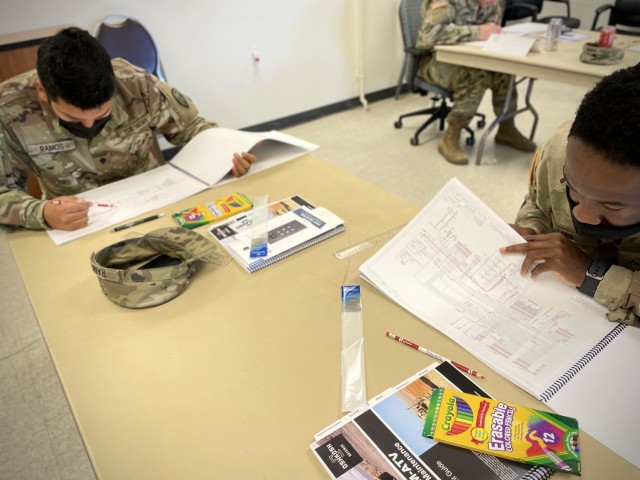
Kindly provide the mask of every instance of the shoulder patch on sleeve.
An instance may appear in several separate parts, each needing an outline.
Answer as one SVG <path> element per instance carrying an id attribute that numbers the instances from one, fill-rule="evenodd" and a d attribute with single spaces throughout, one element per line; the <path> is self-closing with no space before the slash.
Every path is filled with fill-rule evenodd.
<path id="1" fill-rule="evenodd" d="M 178 90 L 170 85 L 162 81 L 158 81 L 155 85 L 157 88 L 165 98 L 167 103 L 177 116 L 183 120 L 188 121 L 197 115 L 197 109 L 189 97 L 183 94 Z"/>
<path id="2" fill-rule="evenodd" d="M 172 88 L 171 93 L 174 99 L 175 99 L 178 104 L 185 108 L 189 108 L 189 103 L 183 94 L 180 93 L 176 88 Z"/>

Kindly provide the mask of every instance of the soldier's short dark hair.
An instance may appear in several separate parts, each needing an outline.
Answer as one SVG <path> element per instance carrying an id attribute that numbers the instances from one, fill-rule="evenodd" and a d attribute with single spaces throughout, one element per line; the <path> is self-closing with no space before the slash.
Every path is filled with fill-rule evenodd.
<path id="1" fill-rule="evenodd" d="M 634 166 L 640 168 L 640 64 L 619 70 L 602 79 L 594 88 L 585 95 L 577 111 L 576 116 L 568 136 L 577 138 L 597 151 L 610 161 L 617 164 Z"/>
<path id="2" fill-rule="evenodd" d="M 37 60 L 37 70 L 38 76 L 48 96 L 54 101 L 60 99 L 78 108 L 85 110 L 96 108 L 102 105 L 112 98 L 115 88 L 115 75 L 109 54 L 101 44 L 86 31 L 75 27 L 71 27 L 62 30 L 55 35 L 45 40 L 38 49 Z"/>

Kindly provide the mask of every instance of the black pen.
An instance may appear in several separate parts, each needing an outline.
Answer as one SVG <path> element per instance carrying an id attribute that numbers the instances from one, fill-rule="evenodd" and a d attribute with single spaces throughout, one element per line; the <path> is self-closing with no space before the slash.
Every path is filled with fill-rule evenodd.
<path id="1" fill-rule="evenodd" d="M 147 217 L 134 221 L 118 226 L 113 229 L 114 232 L 116 232 L 144 223 L 163 217 L 164 215 L 165 214 L 162 213 L 158 214 Z"/>

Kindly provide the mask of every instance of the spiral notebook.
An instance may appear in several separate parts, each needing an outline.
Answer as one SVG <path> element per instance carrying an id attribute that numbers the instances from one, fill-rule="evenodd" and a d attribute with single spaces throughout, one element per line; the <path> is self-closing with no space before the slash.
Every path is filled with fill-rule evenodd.
<path id="1" fill-rule="evenodd" d="M 268 208 L 268 219 L 266 240 L 267 246 L 265 256 L 255 258 L 251 257 L 252 243 L 252 211 L 245 212 L 231 217 L 225 222 L 213 226 L 208 230 L 232 256 L 238 262 L 246 269 L 252 273 L 279 261 L 344 231 L 344 221 L 324 207 L 316 207 L 301 197 L 296 195 L 270 204 Z"/>
<path id="2" fill-rule="evenodd" d="M 360 268 L 362 277 L 421 320 L 444 333 L 506 378 L 541 400 L 558 413 L 577 418 L 583 430 L 636 466 L 640 467 L 640 450 L 636 447 L 633 429 L 627 425 L 640 425 L 640 408 L 624 408 L 624 414 L 614 414 L 617 405 L 624 405 L 640 396 L 640 329 L 609 322 L 605 317 L 606 309 L 549 273 L 534 280 L 519 273 L 523 256 L 502 256 L 499 247 L 524 241 L 520 236 L 457 180 L 453 179 L 445 185 L 413 220 Z"/>
<path id="3" fill-rule="evenodd" d="M 466 480 L 540 480 L 549 478 L 553 471 L 545 467 L 522 464 L 436 442 L 421 436 L 432 393 L 443 386 L 478 396 L 490 397 L 485 391 L 449 363 L 445 362 L 439 365 L 433 364 L 394 387 L 387 390 L 370 400 L 368 408 L 348 415 L 316 434 L 311 449 L 332 478 L 343 480 L 416 479 L 447 480 L 451 479 Z"/>

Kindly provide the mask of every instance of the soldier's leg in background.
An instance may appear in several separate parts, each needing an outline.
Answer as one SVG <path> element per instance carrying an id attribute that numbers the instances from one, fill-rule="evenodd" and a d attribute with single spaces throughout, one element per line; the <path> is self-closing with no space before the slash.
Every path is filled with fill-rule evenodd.
<path id="1" fill-rule="evenodd" d="M 514 118 L 509 118 L 501 122 L 495 137 L 496 143 L 507 145 L 518 150 L 530 152 L 536 150 L 536 144 L 530 140 L 516 129 Z M 491 73 L 490 87 L 492 91 L 492 102 L 495 114 L 499 116 L 502 112 L 506 103 L 509 85 L 513 76 L 500 73 Z M 516 112 L 517 108 L 517 91 L 514 87 L 512 94 L 507 110 L 508 113 Z"/>
<path id="2" fill-rule="evenodd" d="M 460 137 L 462 129 L 468 125 L 476 112 L 485 92 L 489 88 L 491 79 L 489 73 L 485 71 L 436 62 L 432 59 L 425 73 L 426 80 L 442 87 L 452 92 L 454 104 L 447 118 L 447 128 L 438 146 L 438 150 L 450 163 L 459 164 L 468 164 L 468 153 L 460 147 Z"/>

